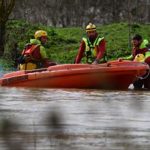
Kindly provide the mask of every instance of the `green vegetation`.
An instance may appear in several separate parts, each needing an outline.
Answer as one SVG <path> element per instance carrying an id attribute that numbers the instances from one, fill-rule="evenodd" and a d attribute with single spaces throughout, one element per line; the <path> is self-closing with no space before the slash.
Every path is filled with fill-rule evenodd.
<path id="1" fill-rule="evenodd" d="M 29 42 L 29 39 L 33 38 L 34 32 L 37 30 L 42 29 L 47 31 L 49 36 L 49 39 L 47 45 L 46 44 L 47 51 L 49 58 L 59 63 L 74 63 L 74 59 L 75 59 L 82 36 L 85 36 L 85 32 L 84 28 L 56 28 L 48 26 L 33 24 L 28 23 L 23 21 L 18 21 L 12 20 L 14 21 L 9 21 L 7 24 L 7 41 L 5 47 L 5 51 L 4 58 L 13 64 L 12 62 L 13 58 L 14 49 L 16 49 L 14 44 L 17 44 L 19 53 L 21 53 L 22 49 L 23 49 L 25 44 Z M 104 36 L 107 42 L 107 51 L 108 59 L 114 59 L 131 54 L 131 50 L 129 46 L 129 31 L 128 24 L 126 23 L 114 23 L 116 24 L 111 24 L 97 27 L 97 31 L 99 32 L 101 36 Z M 149 40 L 150 40 L 150 29 L 149 25 L 133 24 L 131 27 L 131 36 L 136 33 L 138 33 Z M 9 63 L 6 64 L 9 66 Z M 0 61 L 3 62 L 5 61 Z"/>

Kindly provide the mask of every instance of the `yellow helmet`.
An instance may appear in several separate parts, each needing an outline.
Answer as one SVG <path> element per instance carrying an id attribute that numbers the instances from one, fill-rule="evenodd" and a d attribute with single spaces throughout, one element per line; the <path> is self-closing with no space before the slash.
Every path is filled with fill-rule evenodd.
<path id="1" fill-rule="evenodd" d="M 134 61 L 139 62 L 144 62 L 145 58 L 146 57 L 142 54 L 137 54 L 134 59 Z"/>
<path id="2" fill-rule="evenodd" d="M 86 32 L 91 31 L 96 31 L 96 26 L 94 24 L 90 23 L 86 26 Z"/>
<path id="3" fill-rule="evenodd" d="M 47 32 L 43 30 L 40 30 L 36 31 L 34 35 L 35 39 L 37 39 L 43 36 L 46 36 L 47 38 Z"/>

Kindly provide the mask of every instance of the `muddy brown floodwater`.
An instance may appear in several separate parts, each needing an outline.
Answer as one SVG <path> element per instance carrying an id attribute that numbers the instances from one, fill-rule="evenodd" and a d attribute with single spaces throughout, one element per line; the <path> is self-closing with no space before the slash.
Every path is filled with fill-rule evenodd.
<path id="1" fill-rule="evenodd" d="M 0 90 L 0 150 L 150 150 L 150 91 L 135 91 L 131 89 L 124 91 L 94 90 L 61 89 L 17 88 L 7 88 L 1 87 Z"/>

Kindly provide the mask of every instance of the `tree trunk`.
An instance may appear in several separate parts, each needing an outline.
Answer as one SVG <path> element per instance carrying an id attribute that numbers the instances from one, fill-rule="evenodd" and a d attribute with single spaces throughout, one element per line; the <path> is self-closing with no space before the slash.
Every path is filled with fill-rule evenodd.
<path id="1" fill-rule="evenodd" d="M 4 48 L 5 40 L 5 36 L 6 24 L 5 23 L 1 23 L 0 26 L 0 57 L 2 57 L 4 53 Z"/>
<path id="2" fill-rule="evenodd" d="M 2 57 L 4 53 L 5 37 L 6 26 L 6 22 L 8 21 L 9 16 L 12 11 L 12 8 L 13 10 L 15 4 L 15 0 L 0 0 L 0 57 Z"/>

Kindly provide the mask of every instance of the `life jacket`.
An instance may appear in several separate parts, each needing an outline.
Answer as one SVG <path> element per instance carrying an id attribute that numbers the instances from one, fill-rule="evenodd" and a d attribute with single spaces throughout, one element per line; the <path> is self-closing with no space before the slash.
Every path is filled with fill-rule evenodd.
<path id="1" fill-rule="evenodd" d="M 40 49 L 40 45 L 30 44 L 29 45 L 28 44 L 22 52 L 23 57 L 24 55 L 25 63 L 32 62 L 37 62 L 41 60 Z"/>
<path id="2" fill-rule="evenodd" d="M 149 41 L 146 39 L 145 38 L 140 46 L 140 48 L 146 48 L 147 50 L 144 54 L 145 56 L 145 60 L 143 61 L 147 62 L 150 66 L 150 49 L 148 47 Z"/>
<path id="3" fill-rule="evenodd" d="M 104 38 L 105 37 L 100 38 L 99 35 L 95 40 L 93 44 L 90 42 L 89 38 L 85 37 L 82 38 L 82 39 L 85 43 L 85 55 L 87 59 L 87 63 L 89 63 L 94 62 L 92 61 L 96 58 L 97 54 L 97 50 L 96 49 L 99 44 Z"/>
<path id="4" fill-rule="evenodd" d="M 145 54 L 145 60 L 144 61 L 148 64 L 149 64 L 150 67 L 150 50 L 148 50 Z"/>
<path id="5" fill-rule="evenodd" d="M 37 65 L 34 63 L 32 63 L 28 62 L 30 63 L 20 64 L 19 64 L 18 68 L 19 66 L 19 70 L 30 70 L 37 69 Z"/>
<path id="6" fill-rule="evenodd" d="M 18 62 L 19 66 L 18 66 L 20 70 L 30 70 L 38 68 L 40 60 L 41 60 L 40 47 L 40 45 L 38 44 L 34 44 L 28 43 L 30 44 L 27 44 L 22 52 L 22 54 L 18 60 Z"/>
<path id="7" fill-rule="evenodd" d="M 136 61 L 143 62 L 147 62 L 150 66 L 150 49 L 146 46 L 149 44 L 148 40 L 145 39 L 145 41 L 144 39 L 140 46 L 140 48 L 141 52 L 135 56 L 134 60 Z"/>
<path id="8" fill-rule="evenodd" d="M 144 39 L 141 44 L 140 47 L 140 49 L 146 48 L 149 43 L 147 39 Z"/>
<path id="9" fill-rule="evenodd" d="M 150 50 L 148 49 L 148 45 L 149 43 L 147 39 L 144 39 L 141 44 L 139 48 L 139 50 L 140 48 L 139 53 L 144 55 L 145 57 L 145 59 L 150 56 Z"/>
<path id="10" fill-rule="evenodd" d="M 145 55 L 145 54 L 148 50 L 147 44 L 148 46 L 148 40 L 144 39 L 140 45 L 138 49 L 137 48 L 133 48 L 132 53 L 132 58 L 131 56 L 132 60 L 136 57 L 136 55 L 141 54 Z"/>

